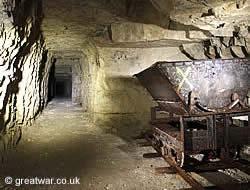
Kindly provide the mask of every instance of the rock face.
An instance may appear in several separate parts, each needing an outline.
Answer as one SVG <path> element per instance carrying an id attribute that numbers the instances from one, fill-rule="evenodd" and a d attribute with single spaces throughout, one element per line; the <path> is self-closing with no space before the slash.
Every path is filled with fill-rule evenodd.
<path id="1" fill-rule="evenodd" d="M 1 57 L 0 58 L 0 151 L 6 150 L 6 149 L 16 145 L 20 137 L 21 133 L 20 124 L 29 125 L 44 107 L 46 105 L 47 89 L 47 82 L 49 67 L 47 63 L 48 53 L 45 47 L 44 40 L 41 34 L 40 29 L 42 14 L 41 9 L 40 9 L 42 1 L 35 1 L 28 0 L 17 3 L 20 1 L 4 1 L 4 6 L 1 6 L 1 15 L 3 15 L 4 22 L 1 28 L 0 44 L 1 48 L 0 53 Z"/>
<path id="2" fill-rule="evenodd" d="M 215 34 L 228 34 L 231 32 L 235 31 L 235 26 L 239 27 L 243 30 L 247 30 L 247 26 L 249 25 L 249 16 L 250 4 L 248 0 L 226 0 L 222 1 L 212 0 L 208 1 L 204 0 L 159 0 L 150 0 L 155 7 L 159 11 L 164 14 L 168 14 L 170 18 L 170 23 L 171 27 L 181 27 L 181 25 L 192 26 L 203 30 L 207 30 Z"/>
<path id="3" fill-rule="evenodd" d="M 117 24 L 112 24 L 111 26 L 110 35 L 112 39 L 113 43 L 130 43 L 143 42 L 162 41 L 161 46 L 170 46 L 169 40 L 175 40 L 176 42 L 175 46 L 180 43 L 179 47 L 186 56 L 193 60 L 198 59 L 231 58 L 235 57 L 240 58 L 248 57 L 249 53 L 248 35 L 240 35 L 240 33 L 232 33 L 228 36 L 214 36 L 205 31 L 187 30 L 177 30 L 179 31 L 165 29 L 154 25 L 143 24 L 139 23 L 121 23 Z"/>

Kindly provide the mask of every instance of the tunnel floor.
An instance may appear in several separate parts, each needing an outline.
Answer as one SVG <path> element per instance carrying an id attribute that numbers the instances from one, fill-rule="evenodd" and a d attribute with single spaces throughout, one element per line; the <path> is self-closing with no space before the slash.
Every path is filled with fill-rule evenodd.
<path id="1" fill-rule="evenodd" d="M 133 142 L 125 141 L 119 137 L 114 135 L 105 133 L 101 128 L 89 122 L 89 115 L 83 112 L 81 107 L 76 105 L 72 105 L 70 100 L 64 99 L 58 99 L 51 102 L 39 118 L 35 122 L 33 126 L 24 129 L 22 138 L 16 150 L 8 154 L 8 160 L 5 161 L 2 170 L 1 179 L 10 175 L 13 179 L 18 178 L 46 177 L 59 178 L 72 178 L 76 177 L 80 178 L 80 185 L 24 185 L 17 189 L 21 189 L 89 189 L 93 190 L 114 189 L 162 189 L 162 187 L 168 187 L 168 189 L 176 189 L 176 187 L 188 187 L 186 183 L 175 175 L 155 176 L 154 171 L 155 166 L 164 166 L 167 164 L 160 158 L 149 160 L 143 159 L 142 154 L 153 151 L 152 147 L 140 147 Z M 15 189 L 18 188 L 14 186 L 7 186 Z M 0 181 L 0 187 L 4 183 Z"/>
<path id="2" fill-rule="evenodd" d="M 58 189 L 62 190 L 66 189 L 101 190 L 116 189 L 133 190 L 158 190 L 187 188 L 189 187 L 183 179 L 176 174 L 166 175 L 168 174 L 158 175 L 154 175 L 154 168 L 168 166 L 161 158 L 151 159 L 145 159 L 141 156 L 145 153 L 155 152 L 151 147 L 142 147 L 137 144 L 141 141 L 136 140 L 127 141 L 115 135 L 106 133 L 99 127 L 89 122 L 89 115 L 83 112 L 82 108 L 76 105 L 72 105 L 70 100 L 60 99 L 51 102 L 39 118 L 35 122 L 33 126 L 24 128 L 22 138 L 16 150 L 10 152 L 1 169 L 0 180 L 0 188 L 5 187 L 8 189 Z M 80 180 L 80 184 L 74 185 L 23 185 L 17 188 L 15 184 L 6 186 L 2 180 L 7 176 L 11 176 L 13 179 L 26 178 L 66 178 L 68 179 L 78 177 Z M 201 181 L 205 186 L 208 182 L 203 178 L 197 177 L 197 180 Z"/>

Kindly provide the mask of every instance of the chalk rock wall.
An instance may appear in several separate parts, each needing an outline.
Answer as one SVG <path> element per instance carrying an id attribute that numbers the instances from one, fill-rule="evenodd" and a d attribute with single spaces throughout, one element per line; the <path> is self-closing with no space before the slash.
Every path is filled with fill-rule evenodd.
<path id="1" fill-rule="evenodd" d="M 155 25 L 138 23 L 125 22 L 112 24 L 109 32 L 111 37 L 112 43 L 108 44 L 101 44 L 98 49 L 99 55 L 100 69 L 98 74 L 95 92 L 95 121 L 100 122 L 109 123 L 103 126 L 110 126 L 112 131 L 119 132 L 125 135 L 127 131 L 133 132 L 134 128 L 146 126 L 150 118 L 150 107 L 154 106 L 155 104 L 148 92 L 145 90 L 133 75 L 140 72 L 155 63 L 161 61 L 179 61 L 217 59 L 245 58 L 249 56 L 249 34 L 243 34 L 240 30 L 237 32 L 232 32 L 227 36 L 214 36 L 204 31 L 198 30 L 173 30 L 165 29 Z"/>
<path id="2" fill-rule="evenodd" d="M 34 1 L 30 0 L 22 1 L 10 1 L 6 0 L 1 3 L 1 12 L 3 23 L 1 23 L 0 50 L 0 159 L 6 150 L 7 149 L 13 147 L 18 143 L 21 135 L 21 125 L 29 125 L 44 107 L 47 101 L 47 82 L 49 69 L 49 65 L 47 64 L 48 54 L 46 50 L 43 38 L 41 34 L 40 27 L 42 17 L 41 2 L 40 0 Z"/>
<path id="3" fill-rule="evenodd" d="M 134 134 L 139 131 L 148 129 L 148 122 L 150 119 L 150 108 L 157 105 L 147 91 L 133 75 L 149 67 L 155 62 L 167 60 L 171 61 L 190 60 L 182 54 L 178 47 L 162 47 L 140 48 L 108 47 L 98 47 L 100 66 L 97 77 L 95 90 L 94 119 L 95 122 L 100 124 L 109 131 L 123 135 Z"/>

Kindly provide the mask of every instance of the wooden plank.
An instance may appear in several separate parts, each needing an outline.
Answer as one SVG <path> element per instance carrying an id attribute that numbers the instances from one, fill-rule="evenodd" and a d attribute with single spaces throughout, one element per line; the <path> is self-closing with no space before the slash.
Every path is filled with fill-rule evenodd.
<path id="1" fill-rule="evenodd" d="M 157 167 L 159 168 L 155 168 L 155 173 L 158 174 L 176 174 L 176 171 L 171 167 Z"/>
<path id="2" fill-rule="evenodd" d="M 161 157 L 161 154 L 157 152 L 158 153 L 149 153 L 143 154 L 143 158 L 156 158 Z"/>

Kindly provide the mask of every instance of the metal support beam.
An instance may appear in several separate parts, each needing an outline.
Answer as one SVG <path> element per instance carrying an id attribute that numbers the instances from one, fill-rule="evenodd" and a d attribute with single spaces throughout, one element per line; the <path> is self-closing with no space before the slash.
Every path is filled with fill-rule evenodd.
<path id="1" fill-rule="evenodd" d="M 213 150 L 217 149 L 217 144 L 216 129 L 216 116 L 214 115 L 210 115 L 212 116 L 208 116 L 207 119 L 207 131 L 208 145 L 208 149 L 213 149 Z"/>
<path id="2" fill-rule="evenodd" d="M 185 129 L 184 122 L 185 124 L 184 119 L 181 115 L 180 120 L 180 127 L 181 137 L 181 141 L 183 144 L 183 153 L 185 149 L 185 144 L 184 141 L 185 143 L 184 138 L 185 133 L 184 135 Z"/>
<path id="3" fill-rule="evenodd" d="M 228 160 L 229 158 L 229 120 L 230 116 L 229 118 L 228 114 L 225 114 L 224 119 L 224 141 L 225 155 L 224 154 L 225 158 L 224 159 Z"/>

